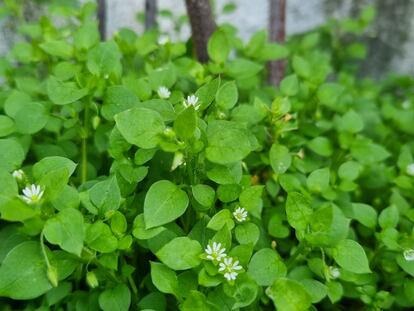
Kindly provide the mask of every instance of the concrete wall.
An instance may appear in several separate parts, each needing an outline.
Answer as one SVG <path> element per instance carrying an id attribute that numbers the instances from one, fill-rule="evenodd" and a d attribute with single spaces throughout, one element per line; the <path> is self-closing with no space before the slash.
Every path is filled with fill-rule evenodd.
<path id="1" fill-rule="evenodd" d="M 413 56 L 414 42 L 414 23 L 412 17 L 414 13 L 414 0 L 287 0 L 287 35 L 303 32 L 322 24 L 328 19 L 334 17 L 345 17 L 355 14 L 364 4 L 372 4 L 377 7 L 378 18 L 371 30 L 370 35 L 365 39 L 370 47 L 369 58 L 363 65 L 363 72 L 377 76 L 390 71 L 410 74 L 414 74 L 414 60 Z M 268 5 L 268 0 L 232 0 L 237 6 L 236 11 L 228 15 L 218 14 L 217 23 L 230 22 L 239 29 L 239 33 L 246 41 L 255 31 L 267 27 Z M 143 32 L 142 25 L 137 21 L 136 14 L 144 11 L 144 0 L 107 0 L 108 15 L 107 28 L 107 34 L 112 34 L 121 27 L 129 27 L 139 32 Z M 159 8 L 172 10 L 177 17 L 185 14 L 184 0 L 158 0 Z M 172 29 L 173 23 L 165 18 L 159 18 L 161 29 L 169 34 L 174 38 L 187 38 L 190 32 L 188 26 L 184 27 L 177 35 Z M 6 29 L 2 29 L 3 38 L 0 37 L 0 49 L 6 50 L 8 45 L 12 40 Z M 221 8 L 231 0 L 215 0 L 215 6 L 216 12 L 221 12 Z"/>

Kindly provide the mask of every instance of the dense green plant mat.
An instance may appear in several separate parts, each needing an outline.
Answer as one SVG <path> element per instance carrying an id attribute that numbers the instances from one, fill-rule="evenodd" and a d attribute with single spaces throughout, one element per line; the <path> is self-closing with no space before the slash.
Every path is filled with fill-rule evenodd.
<path id="1" fill-rule="evenodd" d="M 305 35 L 292 38 L 285 47 L 267 43 L 266 32 L 259 32 L 246 44 L 237 38 L 235 29 L 227 24 L 213 34 L 208 47 L 211 61 L 203 66 L 192 58 L 190 44 L 159 42 L 155 31 L 140 35 L 123 28 L 108 42 L 99 42 L 97 23 L 93 22 L 94 6 L 86 3 L 81 9 L 55 7 L 36 24 L 21 24 L 18 31 L 29 40 L 17 43 L 7 57 L 1 60 L 0 71 L 4 79 L 0 95 L 0 306 L 1 310 L 236 310 L 270 310 L 399 309 L 414 307 L 414 242 L 413 227 L 414 135 L 413 79 L 395 76 L 382 82 L 356 78 L 357 59 L 365 57 L 365 47 L 354 39 L 373 18 L 371 10 L 364 10 L 359 19 L 332 23 Z M 286 59 L 287 73 L 278 90 L 265 84 L 266 62 L 272 59 Z M 57 28 L 51 20 L 58 13 L 70 17 Z"/>

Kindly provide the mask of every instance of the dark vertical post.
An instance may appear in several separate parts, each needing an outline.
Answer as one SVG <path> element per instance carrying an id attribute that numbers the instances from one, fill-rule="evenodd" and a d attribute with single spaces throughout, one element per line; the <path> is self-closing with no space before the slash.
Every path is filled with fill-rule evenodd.
<path id="1" fill-rule="evenodd" d="M 156 27 L 157 21 L 156 22 L 157 8 L 157 0 L 145 0 L 145 30 L 148 30 L 152 28 Z"/>
<path id="2" fill-rule="evenodd" d="M 103 41 L 106 39 L 106 21 L 107 15 L 106 0 L 97 0 L 97 17 L 99 24 L 99 30 L 102 42 Z"/>
<path id="3" fill-rule="evenodd" d="M 285 32 L 286 16 L 286 0 L 269 0 L 269 38 L 270 42 L 284 43 L 286 34 Z M 276 61 L 270 61 L 268 64 L 268 82 L 274 86 L 278 86 L 284 75 L 285 69 L 285 61 L 281 60 Z"/>
<path id="4" fill-rule="evenodd" d="M 192 32 L 192 38 L 195 52 L 197 57 L 200 62 L 207 62 L 208 60 L 207 46 L 208 40 L 210 36 L 214 31 L 216 27 L 213 17 L 211 7 L 209 0 L 186 0 L 187 11 L 190 21 Z"/>

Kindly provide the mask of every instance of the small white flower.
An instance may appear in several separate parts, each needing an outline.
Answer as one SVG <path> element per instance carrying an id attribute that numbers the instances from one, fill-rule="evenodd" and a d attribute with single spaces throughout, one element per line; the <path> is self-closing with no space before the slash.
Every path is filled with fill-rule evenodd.
<path id="1" fill-rule="evenodd" d="M 403 255 L 406 261 L 414 261 L 414 249 L 406 249 L 405 251 L 404 249 Z"/>
<path id="2" fill-rule="evenodd" d="M 340 272 L 339 268 L 338 268 L 334 266 L 329 266 L 328 269 L 329 274 L 332 279 L 336 279 L 340 277 Z"/>
<path id="3" fill-rule="evenodd" d="M 197 110 L 198 110 L 200 105 L 198 103 L 199 98 L 198 97 L 194 95 L 189 95 L 184 103 L 184 105 L 187 109 L 190 106 L 194 106 L 194 109 Z"/>
<path id="4" fill-rule="evenodd" d="M 220 272 L 224 272 L 224 278 L 225 278 L 229 281 L 235 280 L 238 274 L 239 273 L 235 271 L 238 271 L 242 269 L 242 266 L 239 265 L 239 261 L 237 260 L 233 262 L 233 258 L 231 257 L 226 257 L 228 258 L 224 258 L 223 262 L 220 263 L 218 271 Z"/>
<path id="5" fill-rule="evenodd" d="M 23 171 L 23 170 L 20 169 L 18 170 L 13 171 L 12 175 L 16 180 L 21 181 L 24 179 L 25 175 Z"/>
<path id="6" fill-rule="evenodd" d="M 160 86 L 157 91 L 158 95 L 161 99 L 168 99 L 170 97 L 171 93 L 168 88 L 164 86 Z"/>
<path id="7" fill-rule="evenodd" d="M 408 100 L 407 100 L 402 103 L 402 107 L 405 109 L 409 109 L 411 105 L 411 102 Z"/>
<path id="8" fill-rule="evenodd" d="M 227 256 L 225 252 L 225 248 L 224 247 L 223 248 L 221 243 L 213 242 L 214 243 L 210 243 L 205 250 L 206 255 L 207 254 L 206 258 L 212 261 L 216 261 L 219 262 L 224 258 Z"/>
<path id="9" fill-rule="evenodd" d="M 29 204 L 33 204 L 38 203 L 41 199 L 43 195 L 44 192 L 39 185 L 31 184 L 33 185 L 27 186 L 23 189 L 23 196 L 21 196 L 24 201 Z"/>
<path id="10" fill-rule="evenodd" d="M 233 213 L 234 218 L 239 222 L 243 222 L 247 219 L 248 213 L 244 208 L 238 207 Z"/>
<path id="11" fill-rule="evenodd" d="M 406 169 L 406 173 L 411 176 L 414 176 L 414 163 L 410 163 L 412 164 L 407 165 Z"/>
<path id="12" fill-rule="evenodd" d="M 161 35 L 158 39 L 158 43 L 159 45 L 163 45 L 167 44 L 170 40 L 169 36 L 167 35 Z"/>

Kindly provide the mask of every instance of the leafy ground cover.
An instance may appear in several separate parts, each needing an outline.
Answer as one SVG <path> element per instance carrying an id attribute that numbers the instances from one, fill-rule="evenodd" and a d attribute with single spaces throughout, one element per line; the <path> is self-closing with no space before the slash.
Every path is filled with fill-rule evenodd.
<path id="1" fill-rule="evenodd" d="M 259 310 L 330 310 L 348 307 L 354 310 L 407 309 L 414 307 L 414 240 L 413 229 L 414 133 L 413 78 L 394 76 L 380 82 L 357 77 L 358 59 L 366 57 L 366 49 L 357 39 L 373 17 L 372 9 L 364 10 L 358 19 L 331 23 L 309 33 L 291 38 L 285 46 L 267 43 L 266 32 L 257 32 L 247 44 L 238 39 L 236 28 L 225 24 L 212 35 L 208 47 L 210 62 L 202 65 L 191 56 L 191 43 L 160 42 L 156 30 L 139 35 L 124 28 L 107 42 L 100 42 L 93 4 L 86 4 L 79 9 L 55 7 L 36 24 L 21 24 L 18 31 L 28 40 L 17 43 L 8 55 L 0 60 L 0 72 L 4 80 L 0 94 L 0 309 L 5 310 Z M 277 89 L 266 84 L 266 61 L 285 58 L 288 72 Z M 68 16 L 57 26 L 53 19 L 57 14 Z"/>

